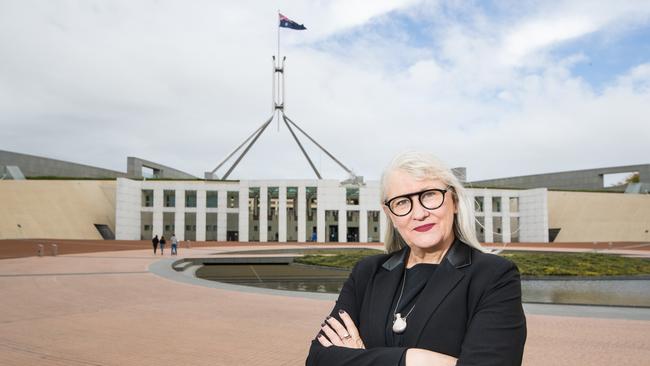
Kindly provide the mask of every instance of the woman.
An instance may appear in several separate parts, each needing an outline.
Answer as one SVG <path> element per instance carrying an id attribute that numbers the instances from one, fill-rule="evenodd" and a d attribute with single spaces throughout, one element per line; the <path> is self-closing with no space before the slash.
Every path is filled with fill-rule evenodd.
<path id="1" fill-rule="evenodd" d="M 519 273 L 514 264 L 498 256 L 485 253 L 476 239 L 471 202 L 457 178 L 434 157 L 425 153 L 409 152 L 397 156 L 385 170 L 381 182 L 382 207 L 390 220 L 385 237 L 387 254 L 368 257 L 357 263 L 343 287 L 333 310 L 321 325 L 321 330 L 312 343 L 306 365 L 469 365 L 498 366 L 521 365 L 526 333 L 525 319 L 522 307 Z"/>
<path id="2" fill-rule="evenodd" d="M 164 255 L 164 247 L 166 243 L 166 241 L 164 235 L 160 237 L 159 243 L 160 247 L 161 255 Z"/>

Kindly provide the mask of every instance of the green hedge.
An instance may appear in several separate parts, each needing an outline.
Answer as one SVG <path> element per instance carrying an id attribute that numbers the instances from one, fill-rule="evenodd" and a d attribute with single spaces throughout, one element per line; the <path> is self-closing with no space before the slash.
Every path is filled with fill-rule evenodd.
<path id="1" fill-rule="evenodd" d="M 506 252 L 500 255 L 507 258 L 515 263 L 523 276 L 623 276 L 650 275 L 650 259 L 632 258 L 593 253 L 538 253 Z M 366 256 L 381 253 L 381 251 L 373 250 L 358 250 L 352 251 L 326 250 L 295 259 L 296 263 L 351 269 L 355 263 Z"/>

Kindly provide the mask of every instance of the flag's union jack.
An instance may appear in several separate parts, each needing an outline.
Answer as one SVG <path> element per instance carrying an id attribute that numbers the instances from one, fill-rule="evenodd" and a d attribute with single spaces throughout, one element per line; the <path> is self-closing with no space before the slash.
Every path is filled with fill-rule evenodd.
<path id="1" fill-rule="evenodd" d="M 290 28 L 290 29 L 299 30 L 304 30 L 308 29 L 302 24 L 299 24 L 296 22 L 279 13 L 279 27 Z"/>

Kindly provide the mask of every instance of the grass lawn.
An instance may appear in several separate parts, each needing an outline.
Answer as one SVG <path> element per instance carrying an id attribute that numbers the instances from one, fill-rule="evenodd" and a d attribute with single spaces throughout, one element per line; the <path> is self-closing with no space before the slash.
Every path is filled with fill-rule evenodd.
<path id="1" fill-rule="evenodd" d="M 379 254 L 383 254 L 383 251 L 370 249 L 362 249 L 358 250 L 326 250 L 316 251 L 311 254 L 300 257 L 294 259 L 294 262 L 298 263 L 331 267 L 350 269 L 361 259 L 367 256 Z"/>
<path id="2" fill-rule="evenodd" d="M 501 255 L 517 264 L 522 275 L 527 276 L 619 276 L 650 275 L 650 260 L 639 258 L 630 258 L 612 255 L 593 253 L 538 253 L 504 252 Z"/>
<path id="3" fill-rule="evenodd" d="M 650 275 L 650 260 L 638 258 L 630 258 L 594 253 L 537 253 L 505 252 L 500 255 L 516 263 L 522 275 L 527 276 L 619 276 Z M 306 264 L 351 269 L 357 261 L 366 256 L 383 253 L 377 250 L 363 249 L 354 251 L 348 250 L 323 250 L 300 258 L 296 258 L 294 262 Z"/>

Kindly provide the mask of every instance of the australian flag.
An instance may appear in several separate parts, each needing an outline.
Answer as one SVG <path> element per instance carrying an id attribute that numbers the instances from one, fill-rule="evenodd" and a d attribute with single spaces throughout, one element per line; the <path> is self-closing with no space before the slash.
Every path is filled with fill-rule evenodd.
<path id="1" fill-rule="evenodd" d="M 279 27 L 290 28 L 296 30 L 304 30 L 308 29 L 302 24 L 299 24 L 296 22 L 279 13 Z"/>

